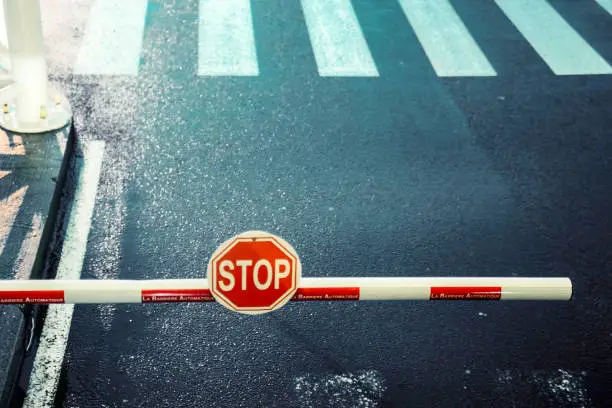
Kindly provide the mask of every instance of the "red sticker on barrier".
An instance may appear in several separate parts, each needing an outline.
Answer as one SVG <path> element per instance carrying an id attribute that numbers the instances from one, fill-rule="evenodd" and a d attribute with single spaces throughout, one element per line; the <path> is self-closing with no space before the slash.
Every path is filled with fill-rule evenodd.
<path id="1" fill-rule="evenodd" d="M 360 291 L 359 287 L 330 287 L 326 288 L 299 288 L 291 300 L 295 301 L 336 301 L 359 300 Z"/>
<path id="2" fill-rule="evenodd" d="M 0 291 L 0 304 L 41 304 L 64 303 L 64 290 L 37 290 L 35 291 Z"/>
<path id="3" fill-rule="evenodd" d="M 430 298 L 432 300 L 501 300 L 501 287 L 431 287 Z"/>
<path id="4" fill-rule="evenodd" d="M 150 289 L 141 291 L 141 299 L 142 303 L 154 303 L 169 302 L 173 303 L 180 302 L 213 302 L 215 301 L 209 289 Z"/>

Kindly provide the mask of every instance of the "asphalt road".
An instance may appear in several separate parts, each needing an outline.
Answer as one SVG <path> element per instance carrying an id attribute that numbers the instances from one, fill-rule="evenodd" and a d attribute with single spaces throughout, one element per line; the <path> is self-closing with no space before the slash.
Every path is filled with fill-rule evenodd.
<path id="1" fill-rule="evenodd" d="M 251 318 L 231 313 L 216 304 L 76 306 L 56 406 L 243 407 L 434 407 L 467 406 L 526 407 L 606 407 L 610 399 L 612 328 L 611 299 L 612 192 L 612 75 L 557 75 L 494 2 L 457 0 L 451 3 L 498 75 L 478 77 L 439 77 L 396 0 L 356 0 L 352 3 L 379 77 L 320 77 L 300 3 L 268 0 L 251 2 L 260 75 L 240 77 L 198 77 L 198 1 L 149 4 L 137 77 L 63 76 L 73 100 L 76 124 L 81 140 L 105 140 L 104 160 L 82 276 L 88 278 L 152 279 L 204 277 L 208 258 L 219 244 L 238 232 L 260 228 L 289 240 L 301 256 L 304 276 L 569 276 L 575 284 L 573 300 L 568 303 L 488 303 L 400 302 L 289 304 L 279 312 Z M 612 16 L 595 2 L 551 1 L 555 8 L 605 61 L 612 61 Z"/>

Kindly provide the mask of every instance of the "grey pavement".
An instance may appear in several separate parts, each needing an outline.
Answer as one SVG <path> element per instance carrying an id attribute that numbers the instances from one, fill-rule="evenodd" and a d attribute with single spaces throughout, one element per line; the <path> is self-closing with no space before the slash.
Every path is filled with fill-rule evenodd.
<path id="1" fill-rule="evenodd" d="M 65 173 L 64 158 L 69 133 L 67 129 L 45 134 L 21 135 L 0 131 L 0 279 L 16 279 L 43 278 L 45 274 L 48 251 L 54 237 L 54 225 L 60 202 L 60 188 L 58 184 Z M 23 383 L 19 383 L 22 362 L 28 351 L 27 347 L 33 328 L 33 317 L 37 317 L 40 308 L 3 305 L 0 310 L 0 406 L 6 406 L 13 395 L 26 391 Z"/>

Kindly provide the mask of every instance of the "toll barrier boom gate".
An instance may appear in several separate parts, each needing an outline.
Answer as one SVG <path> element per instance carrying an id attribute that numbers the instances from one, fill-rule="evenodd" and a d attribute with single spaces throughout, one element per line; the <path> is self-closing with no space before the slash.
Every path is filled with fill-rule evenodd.
<path id="1" fill-rule="evenodd" d="M 508 300 L 548 300 L 569 301 L 572 295 L 572 284 L 569 278 L 557 277 L 302 277 L 300 260 L 294 248 L 282 238 L 262 231 L 247 231 L 228 240 L 218 247 L 209 260 L 206 279 L 120 280 L 0 280 L 0 304 L 51 304 L 62 303 L 77 304 L 187 302 L 218 302 L 230 310 L 248 314 L 259 314 L 278 309 L 290 301 L 351 301 L 374 300 L 429 300 L 462 301 L 485 300 L 491 301 Z"/>

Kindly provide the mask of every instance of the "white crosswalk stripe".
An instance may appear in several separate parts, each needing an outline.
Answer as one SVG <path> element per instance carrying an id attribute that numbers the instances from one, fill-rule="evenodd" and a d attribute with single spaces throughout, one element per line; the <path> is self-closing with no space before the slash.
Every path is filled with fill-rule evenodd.
<path id="1" fill-rule="evenodd" d="M 448 0 L 399 0 L 401 7 L 415 32 L 437 75 L 443 77 L 482 76 L 495 76 L 496 72 L 472 37 Z"/>
<path id="2" fill-rule="evenodd" d="M 148 1 L 144 0 L 97 0 L 92 8 L 83 42 L 74 69 L 75 74 L 106 75 L 138 75 L 141 48 Z"/>
<path id="3" fill-rule="evenodd" d="M 548 0 L 495 0 L 496 5 L 507 18 L 503 24 L 515 27 L 522 40 L 530 45 L 555 75 L 593 75 L 612 74 L 612 66 L 556 10 Z M 74 67 L 74 73 L 78 75 L 138 75 L 141 51 L 149 0 L 93 0 L 85 33 Z M 283 24 L 304 24 L 309 36 L 318 74 L 324 77 L 378 77 L 380 73 L 368 42 L 376 44 L 375 39 L 370 39 L 364 34 L 352 0 L 300 0 L 304 20 L 297 19 Z M 438 77 L 481 77 L 496 76 L 497 72 L 456 10 L 450 0 L 396 0 L 399 7 Z M 198 23 L 197 76 L 260 76 L 254 17 L 252 13 L 252 0 L 199 0 Z M 612 15 L 612 0 L 588 0 L 593 2 Z M 395 27 L 378 27 L 374 32 L 384 32 L 393 36 Z M 3 21 L 0 20 L 0 41 L 3 33 Z M 496 38 L 487 38 L 490 44 Z M 483 20 L 482 24 L 494 24 Z"/>
<path id="4" fill-rule="evenodd" d="M 198 74 L 204 76 L 255 76 L 259 75 L 251 10 L 250 0 L 200 0 L 199 15 L 199 35 Z"/>
<path id="5" fill-rule="evenodd" d="M 595 0 L 598 4 L 610 14 L 612 15 L 612 0 Z"/>
<path id="6" fill-rule="evenodd" d="M 495 0 L 501 9 L 556 75 L 612 74 L 612 68 L 563 18 L 546 0 Z"/>
<path id="7" fill-rule="evenodd" d="M 302 6 L 320 76 L 356 76 L 361 77 L 378 76 L 378 72 L 352 6 L 350 0 L 302 0 Z"/>

